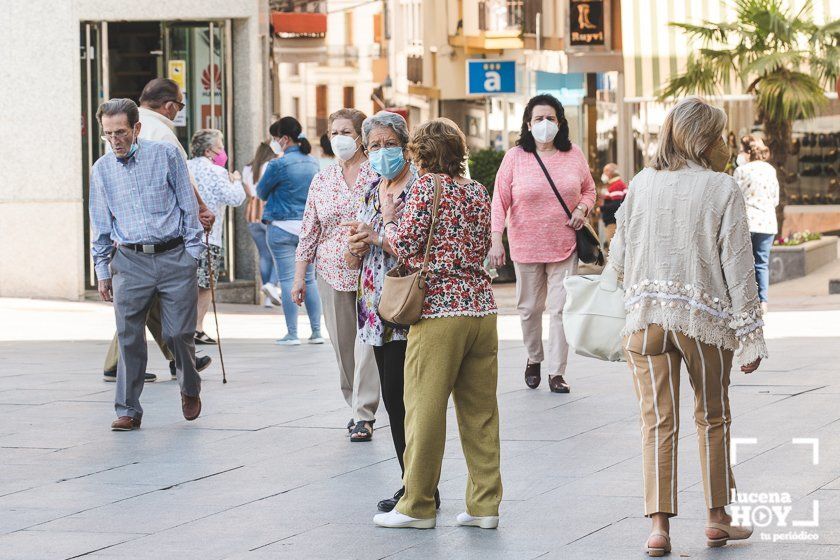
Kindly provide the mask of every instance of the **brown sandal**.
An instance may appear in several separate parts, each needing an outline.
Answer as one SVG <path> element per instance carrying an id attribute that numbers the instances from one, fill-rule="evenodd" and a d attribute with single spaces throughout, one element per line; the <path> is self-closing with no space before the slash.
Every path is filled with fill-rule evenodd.
<path id="1" fill-rule="evenodd" d="M 570 387 L 565 381 L 563 375 L 556 375 L 554 376 L 549 376 L 549 387 L 552 393 L 570 393 Z"/>
<path id="2" fill-rule="evenodd" d="M 538 388 L 541 382 L 541 364 L 528 361 L 526 364 L 525 373 L 525 381 L 527 386 L 532 389 Z"/>

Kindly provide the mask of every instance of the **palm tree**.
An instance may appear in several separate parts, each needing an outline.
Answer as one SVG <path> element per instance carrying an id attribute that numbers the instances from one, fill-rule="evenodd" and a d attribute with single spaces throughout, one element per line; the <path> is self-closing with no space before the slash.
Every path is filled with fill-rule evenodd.
<path id="1" fill-rule="evenodd" d="M 739 79 L 744 90 L 755 95 L 759 122 L 763 124 L 766 142 L 771 151 L 771 158 L 777 170 L 781 187 L 781 202 L 778 209 L 781 218 L 787 198 L 785 190 L 785 168 L 790 146 L 793 120 L 812 118 L 826 101 L 825 89 L 840 77 L 840 19 L 821 26 L 814 23 L 811 17 L 812 0 L 806 0 L 798 10 L 788 8 L 784 0 L 734 0 L 735 21 L 718 23 L 704 21 L 702 25 L 679 23 L 669 24 L 682 30 L 692 42 L 699 43 L 700 49 L 688 58 L 685 72 L 672 78 L 660 92 L 660 99 L 695 93 L 706 95 L 719 94 L 729 89 L 732 79 Z"/>

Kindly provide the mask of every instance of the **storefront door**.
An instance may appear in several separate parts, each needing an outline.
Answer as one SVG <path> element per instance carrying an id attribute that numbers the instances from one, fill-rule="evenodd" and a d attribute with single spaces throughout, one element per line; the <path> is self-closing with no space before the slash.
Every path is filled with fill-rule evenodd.
<path id="1" fill-rule="evenodd" d="M 84 202 L 85 206 L 85 245 L 89 246 L 89 217 L 87 212 L 89 187 L 89 168 L 106 151 L 95 115 L 99 104 L 113 96 L 127 97 L 137 101 L 146 82 L 156 77 L 167 77 L 181 84 L 186 107 L 175 117 L 176 133 L 187 152 L 192 134 L 200 128 L 217 128 L 223 132 L 229 158 L 228 169 L 235 169 L 232 126 L 231 39 L 230 21 L 208 22 L 82 22 L 80 28 L 82 106 L 81 115 Z M 233 280 L 235 268 L 233 212 L 230 208 L 228 214 L 217 219 L 224 219 L 224 253 L 226 266 L 221 278 Z M 86 257 L 87 288 L 95 288 L 96 282 L 91 257 Z"/>

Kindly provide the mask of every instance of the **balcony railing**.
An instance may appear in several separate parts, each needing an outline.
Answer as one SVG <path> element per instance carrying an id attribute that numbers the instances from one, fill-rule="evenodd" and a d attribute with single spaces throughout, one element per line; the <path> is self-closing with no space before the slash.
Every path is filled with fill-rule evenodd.
<path id="1" fill-rule="evenodd" d="M 322 0 L 270 0 L 269 4 L 271 10 L 286 13 L 326 13 L 326 1 Z"/>
<path id="2" fill-rule="evenodd" d="M 508 32 L 512 34 L 527 33 L 531 34 L 536 33 L 536 13 L 541 10 L 541 0 L 483 0 L 478 2 L 478 27 L 480 31 L 498 33 Z"/>
<path id="3" fill-rule="evenodd" d="M 274 1 L 270 3 L 272 8 L 271 22 L 275 34 L 281 38 L 325 38 L 327 30 L 327 18 L 325 2 L 321 1 L 304 2 L 298 1 Z"/>

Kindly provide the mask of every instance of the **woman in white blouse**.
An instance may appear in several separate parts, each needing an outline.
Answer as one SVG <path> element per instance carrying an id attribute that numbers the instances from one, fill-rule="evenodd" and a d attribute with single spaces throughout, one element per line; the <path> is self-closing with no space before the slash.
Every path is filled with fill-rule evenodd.
<path id="1" fill-rule="evenodd" d="M 763 310 L 767 310 L 769 282 L 769 263 L 770 253 L 778 228 L 776 213 L 776 207 L 779 202 L 779 184 L 776 169 L 767 162 L 771 153 L 762 140 L 749 135 L 742 138 L 742 151 L 749 157 L 749 162 L 736 168 L 733 177 L 739 185 L 745 199 L 755 266 L 755 272 L 759 297 Z"/>
<path id="2" fill-rule="evenodd" d="M 215 340 L 204 333 L 203 322 L 211 301 L 210 278 L 212 264 L 212 276 L 214 285 L 218 281 L 219 273 L 224 266 L 222 246 L 222 232 L 224 225 L 224 213 L 227 206 L 240 206 L 245 200 L 246 196 L 239 171 L 229 172 L 225 167 L 228 158 L 224 147 L 222 132 L 216 129 L 202 129 L 195 132 L 191 140 L 190 147 L 192 158 L 187 163 L 190 173 L 194 177 L 199 194 L 207 206 L 217 218 L 209 235 L 209 243 L 207 249 L 199 261 L 198 274 L 199 291 L 195 340 L 196 344 L 216 344 Z"/>
<path id="3" fill-rule="evenodd" d="M 722 173 L 730 153 L 721 135 L 727 120 L 724 112 L 696 97 L 680 101 L 665 118 L 660 135 L 660 144 L 651 166 L 632 179 L 627 198 L 617 213 L 617 232 L 611 247 L 609 267 L 624 277 L 626 310 L 625 350 L 640 408 L 643 453 L 645 515 L 652 518 L 653 531 L 644 546 L 650 556 L 661 556 L 670 551 L 669 518 L 677 514 L 677 450 L 679 438 L 680 365 L 685 362 L 695 397 L 694 417 L 698 436 L 704 492 L 708 513 L 705 531 L 708 546 L 715 547 L 750 536 L 752 529 L 732 525 L 732 518 L 725 512 L 735 486 L 729 459 L 731 417 L 728 394 L 731 367 L 735 360 L 744 374 L 754 372 L 767 353 L 753 267 L 752 251 L 744 198 L 732 177 Z"/>

